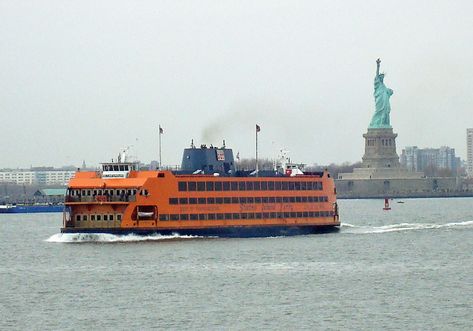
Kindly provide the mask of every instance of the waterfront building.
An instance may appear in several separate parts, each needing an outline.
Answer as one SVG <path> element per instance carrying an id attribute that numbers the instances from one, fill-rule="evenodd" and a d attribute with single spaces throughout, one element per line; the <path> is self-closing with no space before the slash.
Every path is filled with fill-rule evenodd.
<path id="1" fill-rule="evenodd" d="M 468 128 L 466 134 L 467 132 L 467 163 L 466 170 L 469 177 L 473 177 L 473 128 Z"/>
<path id="2" fill-rule="evenodd" d="M 410 171 L 417 172 L 421 172 L 425 171 L 429 168 L 444 169 L 448 169 L 455 172 L 460 165 L 455 154 L 455 149 L 447 146 L 443 146 L 439 148 L 419 148 L 416 146 L 407 146 L 402 152 L 400 158 L 401 165 Z"/>
<path id="3" fill-rule="evenodd" d="M 34 184 L 39 185 L 66 185 L 70 178 L 74 176 L 76 170 L 68 169 L 57 169 L 47 167 L 49 168 L 14 169 L 6 169 L 0 170 L 0 182 L 17 184 L 32 185 Z"/>

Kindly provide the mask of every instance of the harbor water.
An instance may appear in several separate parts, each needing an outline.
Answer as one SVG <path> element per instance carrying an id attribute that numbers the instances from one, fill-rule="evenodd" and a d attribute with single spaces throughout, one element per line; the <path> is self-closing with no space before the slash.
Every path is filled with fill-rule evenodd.
<path id="1" fill-rule="evenodd" d="M 62 214 L 0 214 L 0 330 L 133 330 L 159 329 L 190 330 L 247 330 L 251 329 L 290 330 L 337 330 L 341 329 L 362 330 L 473 330 L 473 198 L 451 199 L 407 199 L 403 201 L 391 201 L 391 211 L 383 211 L 384 200 L 339 200 L 342 225 L 339 233 L 291 237 L 232 239 L 161 236 L 138 237 L 134 236 L 59 234 Z"/>

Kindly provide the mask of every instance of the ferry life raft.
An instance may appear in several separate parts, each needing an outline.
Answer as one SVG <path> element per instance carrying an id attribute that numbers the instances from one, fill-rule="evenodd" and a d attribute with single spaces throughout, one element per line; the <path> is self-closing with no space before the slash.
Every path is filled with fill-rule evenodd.
<path id="1" fill-rule="evenodd" d="M 254 171 L 235 171 L 232 150 L 224 147 L 218 148 L 202 146 L 198 148 L 192 146 L 184 151 L 181 171 L 156 171 L 137 170 L 137 165 L 126 161 L 102 164 L 102 170 L 95 172 L 77 172 L 69 183 L 66 195 L 62 233 L 98 233 L 150 235 L 155 234 L 169 235 L 173 234 L 203 236 L 242 237 L 284 236 L 337 231 L 340 224 L 334 182 L 327 171 L 305 173 L 293 164 L 283 162 L 278 171 L 260 171 L 256 177 Z"/>

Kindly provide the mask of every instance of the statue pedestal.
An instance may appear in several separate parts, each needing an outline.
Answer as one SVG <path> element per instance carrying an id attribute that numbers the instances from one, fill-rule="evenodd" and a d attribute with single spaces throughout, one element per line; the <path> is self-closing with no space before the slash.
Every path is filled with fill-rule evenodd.
<path id="1" fill-rule="evenodd" d="M 399 168 L 400 166 L 399 157 L 396 151 L 396 145 L 395 141 L 397 134 L 393 132 L 393 128 L 369 128 L 367 133 L 363 134 L 365 141 L 365 153 L 362 159 L 362 168 Z"/>

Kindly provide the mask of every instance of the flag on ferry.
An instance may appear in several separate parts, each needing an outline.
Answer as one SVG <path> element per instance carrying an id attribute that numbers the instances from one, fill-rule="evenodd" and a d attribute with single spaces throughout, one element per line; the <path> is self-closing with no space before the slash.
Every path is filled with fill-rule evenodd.
<path id="1" fill-rule="evenodd" d="M 256 132 L 260 132 L 260 126 L 256 124 Z"/>
<path id="2" fill-rule="evenodd" d="M 164 133 L 163 129 L 159 124 L 159 134 L 163 134 Z"/>

